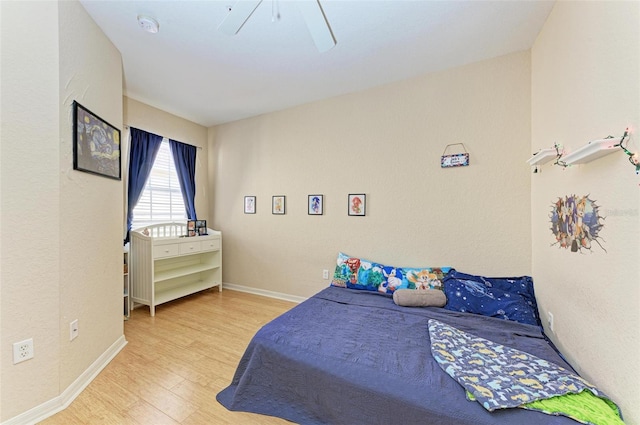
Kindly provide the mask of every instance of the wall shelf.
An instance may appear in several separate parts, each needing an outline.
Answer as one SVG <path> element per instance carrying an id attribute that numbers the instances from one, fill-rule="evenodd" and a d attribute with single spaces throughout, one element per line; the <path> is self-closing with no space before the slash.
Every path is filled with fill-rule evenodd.
<path id="1" fill-rule="evenodd" d="M 557 152 L 555 148 L 547 148 L 541 150 L 535 154 L 527 162 L 530 166 L 541 165 L 547 163 L 553 159 L 557 156 Z"/>
<path id="2" fill-rule="evenodd" d="M 587 163 L 604 156 L 619 150 L 619 144 L 621 141 L 621 137 L 611 138 L 595 140 L 572 152 L 563 156 L 562 158 L 566 165 L 581 164 Z"/>

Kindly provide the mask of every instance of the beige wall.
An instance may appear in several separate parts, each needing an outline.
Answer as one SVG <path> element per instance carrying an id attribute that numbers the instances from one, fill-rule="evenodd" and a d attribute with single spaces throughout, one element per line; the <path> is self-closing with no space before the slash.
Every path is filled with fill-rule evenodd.
<path id="1" fill-rule="evenodd" d="M 463 271 L 490 274 L 530 274 L 530 189 L 529 170 L 521 164 L 530 153 L 530 52 L 522 52 L 447 71 L 220 126 L 209 132 L 212 140 L 210 184 L 216 200 L 212 206 L 214 225 L 224 233 L 224 282 L 299 296 L 310 296 L 330 283 L 322 278 L 322 269 L 333 271 L 338 251 L 398 266 L 453 266 Z M 471 166 L 454 169 L 440 169 L 440 158 L 447 144 L 463 143 L 470 154 Z M 349 193 L 367 193 L 366 217 L 347 217 L 347 197 Z M 325 194 L 325 215 L 307 216 L 308 194 Z M 286 195 L 286 216 L 271 215 L 271 196 Z M 243 196 L 257 195 L 257 215 L 243 214 Z"/>
<path id="2" fill-rule="evenodd" d="M 554 331 L 551 337 L 576 368 L 620 404 L 628 424 L 640 424 L 640 407 L 637 393 L 640 370 L 637 360 L 640 349 L 638 330 L 640 323 L 640 236 L 638 176 L 622 152 L 616 152 L 593 162 L 565 169 L 547 164 L 539 174 L 532 174 L 532 233 L 533 275 L 542 316 L 551 311 L 554 315 Z M 556 4 L 532 50 L 532 150 L 536 151 L 560 142 L 570 150 L 580 147 L 589 141 L 611 135 L 620 136 L 628 125 L 636 129 L 629 146 L 637 151 L 640 147 L 637 131 L 640 127 L 640 38 L 639 34 L 640 2 L 567 2 L 561 1 Z M 555 239 L 549 230 L 551 205 L 557 198 L 574 194 L 596 200 L 606 218 L 600 235 L 606 252 L 596 246 L 592 251 L 582 254 L 551 246 Z"/>
<path id="3" fill-rule="evenodd" d="M 122 203 L 123 182 L 73 170 L 72 103 L 74 99 L 121 131 L 123 127 L 122 84 L 122 60 L 119 52 L 78 2 L 64 1 L 59 3 L 60 101 L 60 255 L 60 334 L 61 345 L 60 372 L 60 386 L 62 390 L 70 384 L 123 333 L 122 242 L 120 235 L 123 208 Z M 80 337 L 69 343 L 69 322 L 79 319 Z"/>
<path id="4" fill-rule="evenodd" d="M 58 8 L 56 3 L 40 2 L 37 6 L 16 2 L 0 2 L 1 80 L 0 207 L 0 256 L 1 260 L 0 279 L 1 331 L 0 356 L 0 420 L 4 420 L 58 395 L 60 371 L 59 367 L 61 344 L 59 336 L 60 324 L 60 182 L 59 166 L 60 110 L 58 87 L 59 66 L 58 51 Z M 13 366 L 12 343 L 33 337 L 35 358 Z M 24 80 L 31 82 L 28 86 L 11 83 Z M 47 237 L 39 237 L 39 233 L 45 233 Z"/>
<path id="5" fill-rule="evenodd" d="M 208 149 L 207 128 L 130 98 L 124 96 L 124 113 L 125 125 L 147 131 L 165 137 L 198 147 L 196 158 L 196 174 L 195 179 L 196 185 L 195 208 L 199 219 L 209 219 L 208 169 Z M 125 173 L 128 169 L 128 130 L 125 130 L 124 144 L 126 153 L 123 162 Z"/>
<path id="6" fill-rule="evenodd" d="M 122 128 L 122 65 L 120 54 L 93 22 L 78 2 L 1 2 L 2 77 L 1 212 L 1 300 L 2 312 L 1 365 L 2 383 L 0 420 L 4 421 L 57 397 L 110 347 L 122 338 L 122 249 L 121 245 L 122 201 L 123 182 L 72 170 L 72 101 L 76 100 L 118 128 Z M 33 337 L 35 358 L 16 365 L 12 364 L 11 343 Z M 79 319 L 79 337 L 69 342 L 69 322 Z"/>

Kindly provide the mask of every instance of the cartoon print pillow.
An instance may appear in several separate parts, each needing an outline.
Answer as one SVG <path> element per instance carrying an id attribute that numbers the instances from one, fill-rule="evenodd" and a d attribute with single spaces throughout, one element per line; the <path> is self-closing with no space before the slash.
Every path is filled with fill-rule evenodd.
<path id="1" fill-rule="evenodd" d="M 436 268 L 432 267 L 414 268 L 398 268 L 391 266 L 382 266 L 381 269 L 383 280 L 378 287 L 378 291 L 384 293 L 392 293 L 399 289 L 408 289 L 415 290 L 434 289 L 443 290 L 443 283 L 444 278 L 451 269 L 450 267 L 442 267 Z"/>
<path id="2" fill-rule="evenodd" d="M 337 259 L 337 263 L 331 284 L 332 286 L 343 287 L 354 289 L 376 291 L 378 286 L 378 282 L 376 282 L 371 274 L 374 265 L 369 261 L 355 257 L 349 256 L 343 253 L 339 253 Z"/>
<path id="3" fill-rule="evenodd" d="M 387 293 L 392 294 L 396 289 L 401 288 L 404 282 L 405 276 L 402 268 L 398 268 L 391 266 L 387 266 L 379 265 L 379 270 L 381 282 L 379 284 L 377 288 L 378 292 L 383 293 Z"/>
<path id="4" fill-rule="evenodd" d="M 357 280 L 357 274 L 351 269 L 347 263 L 350 257 L 345 254 L 340 252 L 337 258 L 336 266 L 333 277 L 331 282 L 331 286 L 342 287 L 347 287 L 346 283 L 355 275 Z"/>
<path id="5" fill-rule="evenodd" d="M 442 267 L 440 268 L 405 268 L 405 282 L 401 288 L 412 289 L 436 289 L 443 290 L 443 281 L 445 277 L 451 269 L 450 267 Z"/>
<path id="6" fill-rule="evenodd" d="M 364 290 L 375 291 L 386 294 L 391 294 L 397 289 L 443 289 L 442 283 L 445 276 L 452 269 L 448 267 L 404 268 L 389 266 L 356 257 L 352 257 L 340 252 L 337 259 L 337 263 L 331 284 L 333 286 Z"/>

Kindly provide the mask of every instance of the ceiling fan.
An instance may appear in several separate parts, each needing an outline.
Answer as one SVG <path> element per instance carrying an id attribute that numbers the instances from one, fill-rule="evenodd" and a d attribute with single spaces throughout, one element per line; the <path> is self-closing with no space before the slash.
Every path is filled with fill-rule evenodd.
<path id="1" fill-rule="evenodd" d="M 304 19 L 316 46 L 321 53 L 329 50 L 335 46 L 336 42 L 329 24 L 325 16 L 321 6 L 319 0 L 298 0 L 294 2 L 298 7 Z M 256 9 L 262 2 L 262 0 L 238 0 L 235 5 L 229 8 L 229 12 L 218 28 L 218 30 L 227 35 L 236 35 Z"/>

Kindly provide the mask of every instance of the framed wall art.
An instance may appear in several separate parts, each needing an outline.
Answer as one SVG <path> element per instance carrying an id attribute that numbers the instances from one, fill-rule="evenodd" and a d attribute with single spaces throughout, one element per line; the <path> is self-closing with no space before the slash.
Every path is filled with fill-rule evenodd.
<path id="1" fill-rule="evenodd" d="M 278 195 L 272 197 L 272 214 L 280 215 L 284 215 L 285 213 L 285 204 L 286 200 L 284 195 Z"/>
<path id="2" fill-rule="evenodd" d="M 120 130 L 110 124 L 75 101 L 73 101 L 73 169 L 90 173 L 114 179 L 121 180 L 121 153 Z"/>
<path id="3" fill-rule="evenodd" d="M 245 196 L 244 199 L 244 213 L 247 214 L 255 214 L 256 212 L 256 196 Z"/>
<path id="4" fill-rule="evenodd" d="M 348 215 L 353 216 L 365 216 L 366 208 L 366 194 L 348 194 Z"/>
<path id="5" fill-rule="evenodd" d="M 323 195 L 308 195 L 308 215 L 323 215 Z"/>

